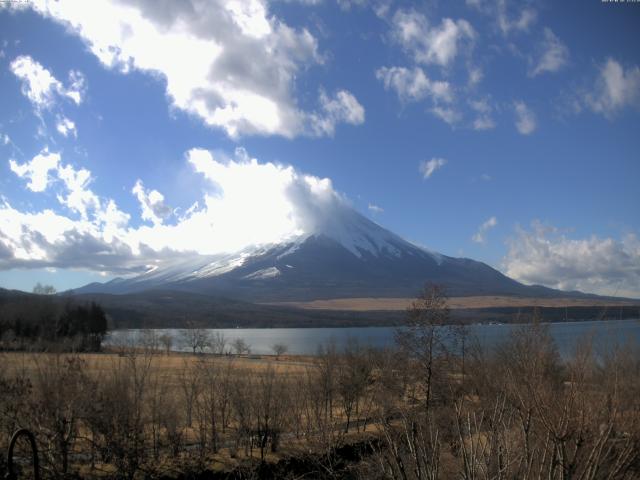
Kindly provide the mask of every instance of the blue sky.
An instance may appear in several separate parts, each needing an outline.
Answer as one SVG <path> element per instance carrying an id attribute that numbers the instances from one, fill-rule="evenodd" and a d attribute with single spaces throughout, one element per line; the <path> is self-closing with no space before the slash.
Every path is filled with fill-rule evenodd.
<path id="1" fill-rule="evenodd" d="M 305 178 L 315 202 L 325 194 L 340 196 L 360 212 L 412 242 L 449 255 L 480 259 L 521 281 L 606 294 L 640 296 L 640 138 L 640 71 L 639 34 L 640 4 L 587 1 L 545 2 L 431 1 L 416 3 L 355 0 L 168 2 L 131 1 L 121 2 L 19 2 L 0 6 L 0 286 L 29 290 L 39 280 L 63 289 L 143 270 L 146 266 L 192 252 L 211 253 L 280 239 L 303 231 L 296 200 L 287 193 L 291 184 Z"/>

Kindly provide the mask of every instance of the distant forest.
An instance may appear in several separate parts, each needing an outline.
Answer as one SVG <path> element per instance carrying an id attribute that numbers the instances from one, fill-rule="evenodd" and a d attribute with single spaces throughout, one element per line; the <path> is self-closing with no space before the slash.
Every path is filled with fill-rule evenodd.
<path id="1" fill-rule="evenodd" d="M 73 297 L 80 303 L 95 302 L 102 306 L 109 318 L 111 329 L 136 328 L 184 328 L 187 324 L 203 328 L 286 328 L 396 326 L 403 323 L 406 316 L 406 310 L 364 311 L 305 309 L 288 306 L 253 303 L 214 294 L 203 294 L 172 290 L 149 290 L 128 294 L 78 294 Z M 528 323 L 536 313 L 545 322 L 600 320 L 640 318 L 640 303 L 632 305 L 607 306 L 537 307 L 502 307 L 451 309 L 451 316 L 456 322 L 469 323 Z"/>
<path id="2" fill-rule="evenodd" d="M 203 328 L 287 328 L 332 327 L 396 326 L 403 323 L 406 314 L 405 310 L 391 311 L 364 311 L 308 310 L 292 307 L 251 303 L 215 295 L 196 294 L 187 292 L 154 290 L 130 294 L 115 295 L 107 294 L 57 295 L 46 286 L 37 286 L 34 290 L 38 295 L 0 289 L 0 348 L 24 348 L 19 345 L 21 341 L 30 343 L 30 349 L 37 342 L 73 341 L 77 344 L 68 349 L 95 350 L 107 327 L 111 329 L 136 328 L 184 328 L 187 324 Z M 506 307 L 451 309 L 451 316 L 457 323 L 528 323 L 536 313 L 543 321 L 552 322 L 640 318 L 640 304 L 615 306 L 531 307 Z M 6 342 L 13 345 L 15 339 L 19 346 L 7 347 Z"/>
<path id="3" fill-rule="evenodd" d="M 37 286 L 34 290 L 35 294 L 20 294 L 13 292 L 0 295 L 0 350 L 40 350 L 99 351 L 104 337 L 107 331 L 107 315 L 101 306 L 94 302 L 81 302 L 69 297 L 57 297 L 47 287 Z"/>

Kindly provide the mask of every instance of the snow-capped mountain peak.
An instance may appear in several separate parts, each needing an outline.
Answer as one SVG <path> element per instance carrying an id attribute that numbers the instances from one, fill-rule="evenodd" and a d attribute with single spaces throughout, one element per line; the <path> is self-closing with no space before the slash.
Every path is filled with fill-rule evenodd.
<path id="1" fill-rule="evenodd" d="M 360 214 L 343 203 L 325 215 L 315 215 L 298 236 L 279 243 L 246 248 L 240 252 L 210 256 L 179 257 L 156 266 L 138 277 L 115 280 L 106 284 L 92 284 L 78 291 L 83 292 L 127 293 L 155 288 L 174 289 L 199 293 L 213 293 L 253 301 L 274 301 L 356 297 L 412 297 L 428 281 L 445 285 L 451 294 L 524 294 L 527 288 L 486 265 L 472 260 L 451 258 L 412 244 Z"/>

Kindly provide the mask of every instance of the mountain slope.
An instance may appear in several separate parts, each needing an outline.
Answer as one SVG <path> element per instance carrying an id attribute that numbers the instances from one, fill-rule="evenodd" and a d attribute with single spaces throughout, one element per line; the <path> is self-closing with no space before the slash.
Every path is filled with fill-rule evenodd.
<path id="1" fill-rule="evenodd" d="M 539 286 L 525 286 L 483 263 L 469 259 L 448 257 L 413 245 L 345 206 L 315 225 L 310 232 L 280 244 L 249 249 L 233 254 L 210 256 L 197 256 L 188 261 L 181 260 L 174 263 L 152 268 L 137 277 L 116 280 L 103 284 L 89 284 L 75 293 L 98 293 L 123 294 L 161 288 L 203 294 L 221 295 L 253 302 L 304 301 L 319 299 L 360 297 L 413 297 L 427 281 L 443 285 L 450 296 L 495 295 L 542 297 L 567 297 L 567 293 Z M 569 296 L 587 296 L 578 292 L 570 292 Z"/>

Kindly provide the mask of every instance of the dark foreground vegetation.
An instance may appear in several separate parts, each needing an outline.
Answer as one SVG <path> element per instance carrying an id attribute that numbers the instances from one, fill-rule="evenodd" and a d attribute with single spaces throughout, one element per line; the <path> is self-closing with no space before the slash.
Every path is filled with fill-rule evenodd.
<path id="1" fill-rule="evenodd" d="M 116 354 L 53 354 L 5 353 L 0 356 L 0 448 L 4 449 L 12 431 L 22 426 L 34 432 L 39 448 L 44 478 L 267 478 L 432 479 L 640 479 L 640 352 L 637 345 L 621 345 L 603 352 L 595 349 L 589 337 L 582 338 L 571 356 L 561 359 L 545 326 L 537 321 L 517 328 L 506 342 L 492 349 L 479 348 L 462 327 L 434 328 L 451 322 L 445 299 L 436 287 L 426 290 L 407 313 L 407 328 L 398 333 L 397 348 L 384 351 L 365 349 L 354 343 L 339 352 L 329 344 L 311 358 L 285 357 L 258 359 L 239 356 L 164 354 L 161 349 L 123 350 Z"/>
<path id="2" fill-rule="evenodd" d="M 101 306 L 94 302 L 80 302 L 70 297 L 56 297 L 49 292 L 42 294 L 13 293 L 9 295 L 4 291 L 0 298 L 0 350 L 33 350 L 37 351 L 54 350 L 58 351 L 63 350 L 80 352 L 99 351 L 104 337 L 107 331 L 107 317 Z"/>

